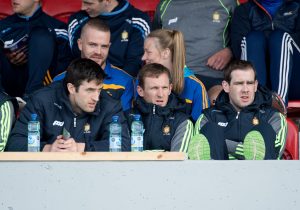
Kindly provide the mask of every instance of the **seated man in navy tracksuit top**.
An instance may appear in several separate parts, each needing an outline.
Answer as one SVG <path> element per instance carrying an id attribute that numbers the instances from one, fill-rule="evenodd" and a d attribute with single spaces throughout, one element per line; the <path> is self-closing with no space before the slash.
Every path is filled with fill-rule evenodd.
<path id="1" fill-rule="evenodd" d="M 99 71 L 100 66 L 92 60 L 86 59 L 79 59 L 72 62 L 69 66 L 64 80 L 53 83 L 48 86 L 41 89 L 30 95 L 28 101 L 14 127 L 8 140 L 5 150 L 10 151 L 27 151 L 28 142 L 27 137 L 28 133 L 27 128 L 31 114 L 37 114 L 40 125 L 40 137 L 41 141 L 40 150 L 47 152 L 71 152 L 94 151 L 109 151 L 109 125 L 112 120 L 112 116 L 118 116 L 122 129 L 122 151 L 130 151 L 130 139 L 127 124 L 120 103 L 104 91 L 101 91 L 105 75 L 103 71 Z M 71 134 L 66 137 L 62 135 L 65 128 Z"/>
<path id="2" fill-rule="evenodd" d="M 9 95 L 23 97 L 44 86 L 45 83 L 50 83 L 51 77 L 55 75 L 66 68 L 70 61 L 69 57 L 71 54 L 68 43 L 68 39 L 66 25 L 43 12 L 39 0 L 21 0 L 17 1 L 12 1 L 12 6 L 14 14 L 0 21 L 0 39 L 4 46 L 0 50 L 0 73 L 2 76 L 2 84 L 4 89 Z M 43 81 L 45 77 L 45 82 Z"/>
<path id="3" fill-rule="evenodd" d="M 110 40 L 111 35 L 110 30 L 107 24 L 103 21 L 97 18 L 93 18 L 88 21 L 84 26 L 81 32 L 81 36 L 78 40 L 78 46 L 80 50 L 82 58 L 88 58 L 94 61 L 99 64 L 107 75 L 105 79 L 103 88 L 108 94 L 121 101 L 124 112 L 125 111 L 131 108 L 134 91 L 134 84 L 132 76 L 127 73 L 121 69 L 110 64 L 110 63 L 107 59 L 109 51 L 111 45 Z M 63 73 L 55 77 L 53 81 L 61 80 L 65 75 L 65 71 Z"/>

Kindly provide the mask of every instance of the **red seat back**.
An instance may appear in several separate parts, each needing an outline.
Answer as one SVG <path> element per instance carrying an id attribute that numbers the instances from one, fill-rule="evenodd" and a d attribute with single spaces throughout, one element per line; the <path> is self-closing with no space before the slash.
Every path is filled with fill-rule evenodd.
<path id="1" fill-rule="evenodd" d="M 78 11 L 81 9 L 81 0 L 42 0 L 43 10 L 48 14 L 66 23 L 68 22 L 69 16 Z"/>
<path id="2" fill-rule="evenodd" d="M 144 12 L 146 12 L 149 16 L 152 22 L 153 19 L 157 4 L 159 3 L 159 0 L 129 0 L 129 1 L 132 5 L 138 9 L 139 9 Z"/>
<path id="3" fill-rule="evenodd" d="M 0 19 L 2 19 L 9 15 L 11 15 L 13 13 L 11 5 L 11 0 L 1 0 L 0 3 Z"/>
<path id="4" fill-rule="evenodd" d="M 283 155 L 283 159 L 288 160 L 299 160 L 299 130 L 297 126 L 291 119 L 287 118 L 288 131 L 287 136 L 286 145 L 285 150 Z"/>

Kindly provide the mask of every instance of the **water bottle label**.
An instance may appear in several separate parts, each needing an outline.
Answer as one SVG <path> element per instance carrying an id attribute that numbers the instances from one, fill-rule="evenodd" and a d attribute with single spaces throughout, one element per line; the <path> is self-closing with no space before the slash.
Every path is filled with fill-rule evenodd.
<path id="1" fill-rule="evenodd" d="M 131 139 L 131 143 L 132 147 L 143 147 L 143 137 L 141 136 L 136 136 L 132 135 Z"/>
<path id="2" fill-rule="evenodd" d="M 121 137 L 119 136 L 111 136 L 110 139 L 110 148 L 113 149 L 120 149 L 121 147 Z"/>
<path id="3" fill-rule="evenodd" d="M 35 135 L 29 135 L 28 138 L 28 144 L 32 146 L 39 146 L 40 138 L 41 137 L 37 134 Z"/>

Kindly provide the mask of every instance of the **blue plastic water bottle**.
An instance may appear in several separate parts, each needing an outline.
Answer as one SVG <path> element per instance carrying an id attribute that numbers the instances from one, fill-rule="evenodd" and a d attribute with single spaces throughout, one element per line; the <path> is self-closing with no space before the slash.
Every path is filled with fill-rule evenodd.
<path id="1" fill-rule="evenodd" d="M 28 122 L 28 152 L 40 152 L 40 123 L 37 119 L 37 114 L 31 114 L 31 121 Z"/>
<path id="2" fill-rule="evenodd" d="M 134 119 L 131 125 L 131 151 L 134 152 L 142 152 L 143 150 L 143 137 L 144 129 L 143 122 L 139 119 L 142 117 L 138 114 L 136 114 L 135 116 L 134 114 Z"/>
<path id="3" fill-rule="evenodd" d="M 121 147 L 122 137 L 121 132 L 122 134 L 122 128 L 120 123 L 118 122 L 119 116 L 113 116 L 112 118 L 112 122 L 110 124 L 109 129 L 110 133 L 109 138 L 109 151 L 112 152 L 121 152 Z"/>

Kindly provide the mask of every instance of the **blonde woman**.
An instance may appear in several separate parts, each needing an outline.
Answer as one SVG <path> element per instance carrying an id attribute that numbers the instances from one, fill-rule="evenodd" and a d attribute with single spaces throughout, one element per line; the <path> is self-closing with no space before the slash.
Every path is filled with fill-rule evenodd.
<path id="1" fill-rule="evenodd" d="M 173 88 L 173 92 L 177 94 L 186 101 L 189 113 L 194 121 L 196 121 L 202 112 L 203 109 L 209 107 L 209 101 L 206 90 L 202 82 L 196 78 L 192 72 L 185 64 L 185 52 L 184 39 L 181 31 L 160 29 L 151 32 L 147 37 L 144 44 L 144 54 L 142 59 L 146 64 L 153 63 L 158 63 L 163 65 L 169 69 L 171 73 L 172 77 Z"/>

